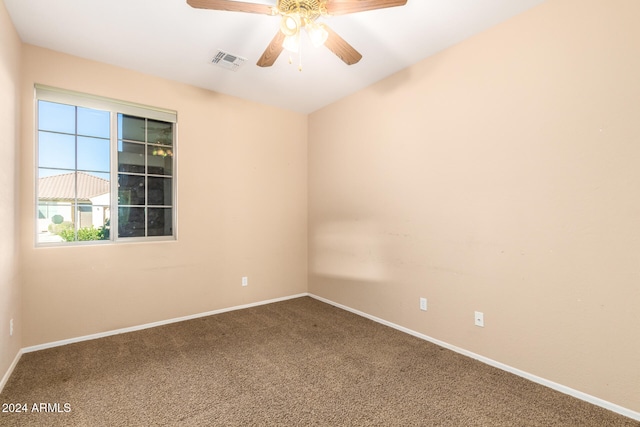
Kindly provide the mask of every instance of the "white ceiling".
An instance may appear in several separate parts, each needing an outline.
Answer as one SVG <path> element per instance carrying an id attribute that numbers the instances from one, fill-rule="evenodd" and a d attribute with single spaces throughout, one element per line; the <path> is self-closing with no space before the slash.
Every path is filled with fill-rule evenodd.
<path id="1" fill-rule="evenodd" d="M 304 42 L 302 48 L 302 73 L 297 70 L 297 57 L 293 57 L 294 65 L 289 64 L 287 51 L 283 52 L 272 68 L 256 67 L 256 62 L 279 28 L 279 17 L 246 13 L 193 9 L 183 0 L 3 0 L 22 40 L 27 43 L 181 82 L 246 99 L 303 113 L 310 113 L 530 8 L 545 0 L 409 0 L 405 6 L 325 18 L 321 19 L 364 56 L 358 64 L 348 66 L 326 48 L 315 48 Z M 243 66 L 235 72 L 214 66 L 210 63 L 218 49 L 247 58 Z M 276 0 L 245 0 L 249 2 L 275 5 Z"/>

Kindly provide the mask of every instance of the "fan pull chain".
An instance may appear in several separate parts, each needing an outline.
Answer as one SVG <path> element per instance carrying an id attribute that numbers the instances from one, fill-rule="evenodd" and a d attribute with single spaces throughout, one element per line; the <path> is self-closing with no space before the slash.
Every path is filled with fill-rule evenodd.
<path id="1" fill-rule="evenodd" d="M 302 51 L 301 47 L 299 47 L 298 54 L 299 63 L 298 65 L 298 69 L 301 73 L 303 67 L 302 66 Z M 289 54 L 289 58 L 288 62 L 291 66 L 293 63 L 292 55 L 290 52 Z"/>

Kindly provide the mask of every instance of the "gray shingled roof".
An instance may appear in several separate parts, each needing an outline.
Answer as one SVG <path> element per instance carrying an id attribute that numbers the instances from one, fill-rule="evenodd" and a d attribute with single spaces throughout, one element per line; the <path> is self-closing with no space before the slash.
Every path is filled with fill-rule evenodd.
<path id="1" fill-rule="evenodd" d="M 77 173 L 77 196 L 78 200 L 87 201 L 91 198 L 97 196 L 110 192 L 110 181 L 83 172 L 71 173 L 39 178 L 38 195 L 38 199 L 55 200 L 71 200 L 75 198 L 76 181 L 75 177 Z"/>

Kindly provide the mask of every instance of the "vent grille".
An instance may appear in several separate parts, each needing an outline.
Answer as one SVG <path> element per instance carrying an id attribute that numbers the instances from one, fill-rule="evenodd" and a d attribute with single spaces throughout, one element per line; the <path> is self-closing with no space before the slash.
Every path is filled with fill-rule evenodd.
<path id="1" fill-rule="evenodd" d="M 247 59 L 237 55 L 231 54 L 222 50 L 218 50 L 217 54 L 215 56 L 211 61 L 213 65 L 233 71 L 237 71 L 244 63 Z"/>

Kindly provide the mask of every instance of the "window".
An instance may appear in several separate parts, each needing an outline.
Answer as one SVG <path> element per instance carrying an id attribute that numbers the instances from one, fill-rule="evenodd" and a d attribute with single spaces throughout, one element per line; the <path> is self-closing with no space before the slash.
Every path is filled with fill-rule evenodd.
<path id="1" fill-rule="evenodd" d="M 38 244 L 66 244 L 84 241 L 123 241 L 175 239 L 175 135 L 176 113 L 169 111 L 59 90 L 36 85 L 37 113 L 37 222 L 36 240 Z"/>

